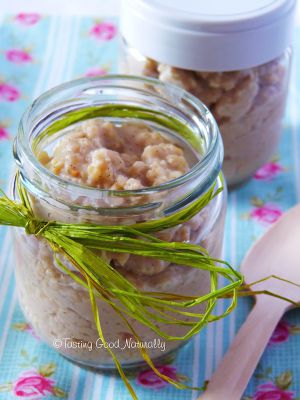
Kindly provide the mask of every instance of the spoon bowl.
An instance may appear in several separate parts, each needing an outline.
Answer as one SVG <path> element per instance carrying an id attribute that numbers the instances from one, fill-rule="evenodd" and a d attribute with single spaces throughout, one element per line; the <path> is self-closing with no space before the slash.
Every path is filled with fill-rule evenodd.
<path id="1" fill-rule="evenodd" d="M 300 204 L 283 215 L 251 248 L 242 262 L 241 270 L 247 283 L 253 291 L 257 292 L 255 305 L 236 336 L 231 346 L 212 377 L 205 392 L 198 400 L 240 400 L 267 344 L 276 326 L 285 312 L 293 306 L 298 306 L 300 301 Z"/>

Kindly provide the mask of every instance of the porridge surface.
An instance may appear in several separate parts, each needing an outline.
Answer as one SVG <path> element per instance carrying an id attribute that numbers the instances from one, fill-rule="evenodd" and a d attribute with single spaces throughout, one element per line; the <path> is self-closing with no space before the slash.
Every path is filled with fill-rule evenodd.
<path id="1" fill-rule="evenodd" d="M 59 140 L 51 156 L 43 151 L 39 157 L 41 162 L 55 174 L 67 180 L 102 189 L 123 190 L 132 190 L 156 186 L 179 177 L 189 170 L 189 166 L 181 147 L 167 139 L 158 132 L 141 123 L 127 123 L 121 126 L 116 126 L 112 123 L 97 119 L 86 122 L 75 128 Z"/>

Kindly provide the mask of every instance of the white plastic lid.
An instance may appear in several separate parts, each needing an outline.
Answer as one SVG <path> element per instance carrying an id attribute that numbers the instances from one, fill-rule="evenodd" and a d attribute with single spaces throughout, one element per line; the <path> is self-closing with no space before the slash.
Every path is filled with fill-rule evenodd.
<path id="1" fill-rule="evenodd" d="M 226 71 L 246 69 L 269 62 L 282 54 L 286 48 L 291 45 L 293 18 L 296 0 L 150 0 L 122 0 L 121 23 L 121 31 L 126 41 L 144 55 L 160 62 L 186 69 L 204 71 Z"/>

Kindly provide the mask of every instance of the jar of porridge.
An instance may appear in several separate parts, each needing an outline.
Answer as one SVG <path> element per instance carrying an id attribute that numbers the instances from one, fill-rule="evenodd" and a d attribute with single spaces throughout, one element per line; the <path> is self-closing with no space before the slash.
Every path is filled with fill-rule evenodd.
<path id="1" fill-rule="evenodd" d="M 222 141 L 215 121 L 208 109 L 196 98 L 179 88 L 151 79 L 120 76 L 108 76 L 103 78 L 80 79 L 57 87 L 38 98 L 23 116 L 14 147 L 14 154 L 20 174 L 18 178 L 26 189 L 34 215 L 45 221 L 107 225 L 127 225 L 143 221 L 155 220 L 182 210 L 213 187 L 217 190 L 223 184 L 220 173 L 223 156 Z M 14 228 L 14 240 L 16 260 L 16 280 L 19 302 L 26 318 L 38 335 L 65 356 L 84 365 L 100 368 L 115 368 L 110 354 L 101 344 L 95 324 L 88 291 L 64 271 L 62 264 L 80 278 L 80 272 L 60 253 L 56 254 L 45 239 L 35 235 L 29 235 L 19 228 Z M 174 293 L 180 295 L 199 296 L 210 292 L 210 279 L 209 272 L 138 255 L 94 250 L 107 262 L 141 291 Z M 220 259 L 223 237 L 226 202 L 226 187 L 213 200 L 189 221 L 155 234 L 161 240 L 201 244 L 212 257 Z M 104 336 L 123 366 L 133 367 L 142 363 L 142 357 L 127 326 L 105 301 L 97 299 Z M 150 343 L 148 353 L 154 361 L 181 347 L 182 341 L 165 341 L 149 328 L 129 316 L 129 321 L 144 342 Z M 159 324 L 171 335 L 183 335 L 189 327 Z M 196 307 L 197 312 L 203 312 L 204 306 Z M 18 198 L 18 191 L 14 188 L 14 197 Z"/>
<path id="2" fill-rule="evenodd" d="M 123 40 L 121 68 L 124 73 L 155 77 L 164 82 L 176 84 L 193 94 L 206 104 L 216 119 L 224 142 L 225 154 L 223 170 L 229 186 L 237 185 L 249 179 L 260 166 L 271 158 L 278 145 L 285 106 L 289 77 L 291 57 L 291 37 L 296 0 L 192 0 L 185 2 L 178 0 L 122 0 L 121 29 Z"/>

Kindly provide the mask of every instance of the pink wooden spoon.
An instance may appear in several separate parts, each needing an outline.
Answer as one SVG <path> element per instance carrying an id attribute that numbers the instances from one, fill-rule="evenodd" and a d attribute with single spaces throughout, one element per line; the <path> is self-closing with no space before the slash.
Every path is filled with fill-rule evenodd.
<path id="1" fill-rule="evenodd" d="M 256 298 L 256 302 L 247 319 L 239 331 L 226 355 L 218 366 L 209 383 L 206 392 L 197 400 L 240 400 L 267 344 L 276 326 L 285 312 L 294 306 L 285 300 L 276 298 L 265 294 L 258 294 Z M 246 256 L 242 264 L 241 269 L 247 283 L 256 282 L 272 274 L 300 285 L 300 204 L 286 213 L 276 224 L 271 227 L 263 237 L 254 244 Z M 277 279 L 271 278 L 252 287 L 256 291 L 267 290 L 296 302 L 300 302 L 300 287 Z"/>

